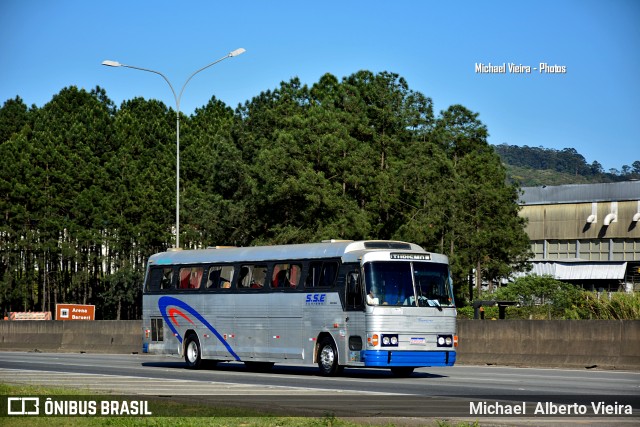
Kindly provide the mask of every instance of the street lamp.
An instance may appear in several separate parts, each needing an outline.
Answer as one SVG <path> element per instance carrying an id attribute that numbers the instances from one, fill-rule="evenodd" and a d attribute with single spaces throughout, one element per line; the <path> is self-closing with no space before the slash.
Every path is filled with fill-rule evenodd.
<path id="1" fill-rule="evenodd" d="M 179 205 L 180 175 L 180 158 L 179 154 L 180 146 L 180 103 L 181 97 L 187 84 L 195 75 L 204 70 L 230 57 L 234 57 L 240 55 L 245 52 L 245 48 L 239 48 L 229 53 L 223 57 L 199 69 L 191 74 L 184 83 L 178 95 L 176 93 L 171 83 L 165 75 L 158 71 L 124 64 L 111 60 L 102 61 L 102 65 L 113 67 L 124 67 L 154 73 L 160 75 L 168 84 L 173 94 L 176 105 L 177 114 L 176 119 L 176 243 L 175 248 L 180 249 L 179 236 L 180 231 L 179 226 Z"/>

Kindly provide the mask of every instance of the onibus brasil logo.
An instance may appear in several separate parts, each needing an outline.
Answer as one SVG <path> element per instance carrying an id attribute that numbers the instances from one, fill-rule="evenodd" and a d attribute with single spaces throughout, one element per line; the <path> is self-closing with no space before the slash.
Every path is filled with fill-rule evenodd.
<path id="1" fill-rule="evenodd" d="M 37 416 L 41 415 L 80 416 L 121 416 L 125 415 L 134 416 L 153 415 L 149 408 L 148 401 L 144 400 L 68 400 L 57 397 L 55 399 L 47 398 L 42 403 L 40 397 L 7 397 L 7 415 L 12 416 Z"/>

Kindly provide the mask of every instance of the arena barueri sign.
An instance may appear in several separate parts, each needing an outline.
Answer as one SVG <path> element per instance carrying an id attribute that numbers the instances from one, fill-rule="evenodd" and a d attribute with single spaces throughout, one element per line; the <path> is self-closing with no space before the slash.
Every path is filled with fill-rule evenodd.
<path id="1" fill-rule="evenodd" d="M 95 320 L 95 305 L 64 304 L 56 304 L 56 320 Z"/>

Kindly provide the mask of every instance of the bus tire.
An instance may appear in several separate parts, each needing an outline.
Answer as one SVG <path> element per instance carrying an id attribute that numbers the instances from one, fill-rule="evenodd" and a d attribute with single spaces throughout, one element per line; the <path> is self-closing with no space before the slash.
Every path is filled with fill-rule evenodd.
<path id="1" fill-rule="evenodd" d="M 318 348 L 317 361 L 320 371 L 323 376 L 333 376 L 340 372 L 340 368 L 338 362 L 338 353 L 334 341 L 329 337 L 324 337 L 320 342 Z"/>
<path id="2" fill-rule="evenodd" d="M 201 349 L 198 338 L 195 334 L 189 334 L 185 341 L 185 348 L 184 352 L 185 360 L 189 369 L 199 369 L 202 364 L 201 353 Z"/>
<path id="3" fill-rule="evenodd" d="M 393 375 L 397 377 L 407 377 L 411 376 L 414 371 L 414 367 L 392 367 L 390 369 Z"/>

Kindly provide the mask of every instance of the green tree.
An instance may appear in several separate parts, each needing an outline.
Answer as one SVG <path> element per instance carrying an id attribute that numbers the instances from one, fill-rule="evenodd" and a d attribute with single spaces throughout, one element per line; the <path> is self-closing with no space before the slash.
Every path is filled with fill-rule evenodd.
<path id="1" fill-rule="evenodd" d="M 414 99 L 406 81 L 396 74 L 385 72 L 375 74 L 369 71 L 360 71 L 343 79 L 344 90 L 354 98 L 350 103 L 350 111 L 358 119 L 354 121 L 356 126 L 350 130 L 350 135 L 363 144 L 367 144 L 371 154 L 359 160 L 368 165 L 364 175 L 365 181 L 362 187 L 366 201 L 365 207 L 369 215 L 372 228 L 371 234 L 380 238 L 390 238 L 402 221 L 402 210 L 400 206 L 401 189 L 399 177 L 402 167 L 402 157 L 405 147 L 412 139 L 411 126 L 415 125 L 416 113 L 412 108 Z"/>
<path id="2" fill-rule="evenodd" d="M 34 147 L 32 162 L 34 182 L 30 196 L 34 204 L 32 212 L 37 213 L 36 228 L 38 237 L 35 251 L 38 258 L 40 281 L 43 285 L 43 297 L 50 301 L 49 292 L 53 292 L 53 303 L 64 300 L 85 303 L 93 299 L 93 290 L 98 288 L 101 274 L 101 249 L 102 239 L 100 226 L 105 222 L 103 204 L 107 197 L 102 190 L 102 183 L 106 179 L 103 173 L 103 164 L 111 150 L 108 138 L 113 107 L 103 90 L 98 88 L 90 92 L 71 87 L 63 89 L 35 115 L 32 138 Z"/>
<path id="3" fill-rule="evenodd" d="M 37 213 L 32 195 L 34 186 L 32 169 L 33 147 L 25 131 L 12 136 L 0 145 L 0 210 L 2 217 L 0 224 L 0 308 L 3 313 L 24 307 L 25 301 L 21 296 L 28 295 L 27 289 L 18 289 L 30 282 L 35 281 L 33 262 L 37 239 Z M 32 300 L 28 298 L 29 308 Z"/>
<path id="4" fill-rule="evenodd" d="M 120 320 L 123 318 L 133 319 L 141 317 L 142 289 L 142 284 L 144 277 L 142 270 L 129 267 L 125 267 L 110 275 L 105 278 L 105 283 L 104 290 L 100 295 L 100 309 L 96 315 L 106 320 Z"/>
<path id="5" fill-rule="evenodd" d="M 402 212 L 402 217 L 394 234 L 394 238 L 416 242 L 429 250 L 445 253 L 444 241 L 448 228 L 448 220 L 452 206 L 449 202 L 453 180 L 452 173 L 452 164 L 445 151 L 435 141 L 434 135 L 435 121 L 433 111 L 432 100 L 419 93 L 410 93 L 406 100 L 407 110 L 406 125 L 411 131 L 411 140 L 405 144 L 397 166 L 401 194 L 398 200 L 398 210 Z"/>
<path id="6" fill-rule="evenodd" d="M 105 182 L 106 190 L 111 196 L 110 202 L 107 208 L 109 213 L 109 245 L 114 255 L 111 259 L 111 263 L 116 269 L 129 266 L 141 269 L 150 254 L 164 250 L 172 245 L 172 228 L 175 223 L 175 113 L 160 102 L 136 98 L 130 101 L 125 101 L 115 116 L 112 137 L 117 148 L 114 154 L 104 166 L 109 180 Z"/>
<path id="7" fill-rule="evenodd" d="M 344 123 L 346 116 L 335 104 L 340 88 L 334 76 L 326 75 L 311 89 L 301 85 L 298 79 L 282 83 L 278 89 L 263 93 L 245 105 L 241 112 L 243 118 L 242 131 L 238 145 L 242 150 L 244 162 L 248 167 L 244 169 L 245 178 L 242 189 L 246 194 L 245 214 L 250 218 L 247 229 L 251 231 L 251 241 L 266 243 L 286 243 L 351 236 L 354 228 L 364 233 L 363 212 L 347 194 L 349 190 L 345 171 L 340 166 L 353 167 L 349 157 L 354 144 Z"/>
<path id="8" fill-rule="evenodd" d="M 232 131 L 235 119 L 233 110 L 213 97 L 205 107 L 196 109 L 195 114 L 185 122 L 183 152 L 181 156 L 181 167 L 183 180 L 182 209 L 181 217 L 184 224 L 182 228 L 184 247 L 195 247 L 213 245 L 235 245 L 247 242 L 237 239 L 235 231 L 242 228 L 244 202 L 237 194 L 244 186 L 244 167 L 240 150 L 235 145 L 232 136 Z"/>
<path id="9" fill-rule="evenodd" d="M 13 99 L 7 100 L 0 109 L 0 144 L 4 143 L 10 139 L 12 135 L 16 134 L 22 130 L 24 126 L 28 125 L 30 120 L 30 115 L 27 107 L 19 96 L 17 96 Z"/>
<path id="10" fill-rule="evenodd" d="M 496 299 L 503 300 L 518 301 L 523 307 L 546 306 L 549 317 L 562 317 L 580 303 L 584 292 L 574 285 L 556 280 L 551 276 L 547 276 L 527 275 L 516 279 L 513 283 L 499 289 L 495 295 Z"/>
<path id="11" fill-rule="evenodd" d="M 37 282 L 36 272 L 33 266 L 35 255 L 37 213 L 34 207 L 34 201 L 31 195 L 35 183 L 32 165 L 34 149 L 31 139 L 34 110 L 29 111 L 20 98 L 7 101 L 0 110 L 0 211 L 3 217 L 0 226 L 0 307 L 4 312 L 13 310 L 30 309 L 34 300 L 38 300 L 37 288 L 34 293 L 33 284 Z"/>
<path id="12" fill-rule="evenodd" d="M 437 120 L 435 130 L 435 139 L 451 163 L 449 168 L 451 180 L 444 183 L 450 193 L 444 247 L 452 261 L 452 270 L 457 283 L 465 283 L 465 277 L 475 271 L 475 286 L 479 294 L 483 279 L 491 282 L 498 278 L 507 276 L 513 269 L 520 270 L 525 269 L 529 251 L 529 242 L 524 230 L 524 219 L 518 216 L 518 188 L 506 184 L 506 171 L 500 161 L 499 157 L 487 143 L 488 132 L 485 125 L 477 119 L 478 114 L 456 104 L 443 112 Z M 473 294 L 470 290 L 468 297 L 473 299 Z"/>

